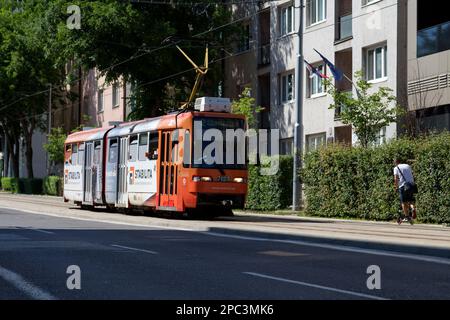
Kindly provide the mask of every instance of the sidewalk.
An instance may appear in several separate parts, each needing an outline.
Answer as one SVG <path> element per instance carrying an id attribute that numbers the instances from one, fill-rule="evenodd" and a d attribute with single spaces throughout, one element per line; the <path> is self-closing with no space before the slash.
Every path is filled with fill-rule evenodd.
<path id="1" fill-rule="evenodd" d="M 38 214 L 47 214 L 69 218 L 106 221 L 118 224 L 128 224 L 146 227 L 157 227 L 181 229 L 188 231 L 204 231 L 237 236 L 270 239 L 301 241 L 305 242 L 347 246 L 368 249 L 392 251 L 413 254 L 434 256 L 450 258 L 450 227 L 419 224 L 412 226 L 406 224 L 399 226 L 395 223 L 357 221 L 330 219 L 289 216 L 268 215 L 251 213 L 238 213 L 233 217 L 227 217 L 211 220 L 193 220 L 173 219 L 121 214 L 110 214 L 99 208 L 94 211 L 79 210 L 75 206 L 63 203 L 61 198 L 55 197 L 20 195 L 15 195 L 0 193 L 0 209 L 5 208 L 28 211 Z"/>

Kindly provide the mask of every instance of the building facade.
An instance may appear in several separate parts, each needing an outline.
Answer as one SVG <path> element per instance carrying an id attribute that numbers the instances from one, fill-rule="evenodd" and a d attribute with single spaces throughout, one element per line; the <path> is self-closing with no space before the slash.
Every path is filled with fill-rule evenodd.
<path id="1" fill-rule="evenodd" d="M 303 31 L 304 59 L 322 72 L 330 76 L 330 70 L 324 66 L 321 58 L 314 49 L 320 52 L 339 68 L 349 78 L 335 83 L 338 89 L 356 95 L 356 90 L 352 84 L 355 72 L 362 71 L 365 78 L 373 84 L 373 91 L 382 86 L 391 88 L 401 104 L 406 107 L 408 101 L 406 93 L 407 81 L 406 38 L 407 0 L 307 0 L 303 9 L 305 18 Z M 295 72 L 297 61 L 300 10 L 296 7 L 301 1 L 271 1 L 244 11 L 250 18 L 243 24 L 249 26 L 248 46 L 239 54 L 226 60 L 225 94 L 235 99 L 244 86 L 249 86 L 258 104 L 265 109 L 259 116 L 261 128 L 275 128 L 280 130 L 280 149 L 282 154 L 290 154 L 293 150 L 296 105 L 295 88 Z M 303 73 L 303 116 L 302 131 L 305 151 L 312 150 L 328 142 L 355 144 L 357 139 L 350 126 L 344 125 L 339 118 L 339 110 L 330 109 L 333 100 L 317 76 L 312 75 L 305 69 Z M 380 131 L 380 143 L 397 136 L 398 126 L 395 122 Z M 243 14 L 238 10 L 234 10 L 238 16 Z"/>
<path id="2" fill-rule="evenodd" d="M 407 35 L 408 39 L 408 89 L 408 97 L 410 116 L 406 124 L 416 131 L 423 132 L 450 130 L 450 16 L 446 10 L 437 10 L 424 0 L 409 0 L 407 13 L 408 17 Z"/>

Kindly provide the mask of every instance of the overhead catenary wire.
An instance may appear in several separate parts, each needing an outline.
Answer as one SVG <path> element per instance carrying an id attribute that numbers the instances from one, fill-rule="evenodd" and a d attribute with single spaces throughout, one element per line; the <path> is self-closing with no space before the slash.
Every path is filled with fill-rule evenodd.
<path id="1" fill-rule="evenodd" d="M 142 84 L 137 87 L 137 89 L 146 86 L 153 84 L 173 78 L 177 77 L 190 72 L 195 71 L 195 68 L 190 68 L 185 70 L 169 75 L 147 82 Z M 265 46 L 263 45 L 243 52 L 239 52 L 234 54 L 228 55 L 228 56 L 212 60 L 209 64 L 211 65 L 225 60 L 230 59 L 243 54 L 247 53 L 251 53 L 261 49 Z M 26 120 L 27 119 L 38 118 L 48 114 L 48 111 L 42 113 L 31 116 L 27 116 L 10 121 L 9 123 L 14 123 L 18 121 Z M 73 107 L 73 105 L 67 105 L 57 109 L 51 112 L 60 112 Z M 108 94 L 104 96 L 110 96 L 113 94 Z"/>
<path id="2" fill-rule="evenodd" d="M 155 48 L 151 50 L 148 50 L 136 56 L 136 55 L 131 56 L 131 57 L 120 62 L 112 65 L 99 71 L 99 73 L 103 73 L 108 70 L 123 64 L 134 60 L 151 53 L 168 48 L 179 42 L 175 42 L 177 43 L 172 43 Z M 256 11 L 256 12 L 246 16 L 239 18 L 227 23 L 203 32 L 197 34 L 192 37 L 200 37 L 204 35 L 221 29 L 234 24 L 245 21 L 261 13 L 261 11 Z M 0 107 L 0 112 L 22 101 L 35 96 L 46 93 L 50 91 L 50 88 L 45 90 L 39 91 L 32 94 L 27 95 L 16 100 L 4 106 Z M 377 10 L 363 13 L 356 16 L 352 16 L 351 21 L 361 17 L 372 14 L 377 11 L 384 10 L 398 5 L 396 2 L 395 4 L 387 5 L 383 7 L 377 7 Z M 305 35 L 316 32 L 320 30 L 332 27 L 338 23 L 333 23 L 331 24 L 327 24 L 321 27 L 315 27 L 312 29 L 303 33 Z M 87 75 L 80 78 L 71 81 L 69 84 L 75 83 L 86 78 Z M 258 1 L 249 1 L 245 2 L 239 2 L 239 4 L 251 3 L 252 4 Z M 55 85 L 51 87 L 56 90 L 61 86 Z M 281 0 L 275 0 L 273 1 L 266 1 L 269 3 L 283 1 Z M 151 3 L 153 1 L 140 1 L 140 3 Z M 157 4 L 154 1 L 153 4 Z M 292 36 L 296 36 L 293 33 Z M 134 3 L 139 3 L 138 1 Z"/>

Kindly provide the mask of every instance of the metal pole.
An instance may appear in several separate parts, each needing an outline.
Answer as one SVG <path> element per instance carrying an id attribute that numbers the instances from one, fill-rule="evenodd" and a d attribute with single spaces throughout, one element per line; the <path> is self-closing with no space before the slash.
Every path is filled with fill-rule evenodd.
<path id="1" fill-rule="evenodd" d="M 297 32 L 298 48 L 295 80 L 296 94 L 296 106 L 295 111 L 296 117 L 296 121 L 294 129 L 294 153 L 293 176 L 293 199 L 292 210 L 295 211 L 299 210 L 301 199 L 301 183 L 299 180 L 298 169 L 302 167 L 303 141 L 303 114 L 303 72 L 304 66 L 303 59 L 303 44 L 304 8 L 304 0 L 299 0 L 300 4 L 297 8 L 299 11 L 299 28 Z"/>
<path id="2" fill-rule="evenodd" d="M 48 115 L 48 135 L 52 134 L 51 133 L 52 121 L 52 86 L 53 85 L 49 84 L 50 89 L 49 90 L 49 96 Z M 47 153 L 47 174 L 50 175 L 50 158 L 48 152 Z M 48 143 L 48 138 L 47 141 Z"/>

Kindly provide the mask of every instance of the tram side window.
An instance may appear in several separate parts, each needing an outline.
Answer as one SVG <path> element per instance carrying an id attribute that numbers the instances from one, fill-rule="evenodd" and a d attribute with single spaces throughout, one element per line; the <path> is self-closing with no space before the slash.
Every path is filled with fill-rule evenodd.
<path id="1" fill-rule="evenodd" d="M 109 150 L 109 163 L 117 163 L 118 157 L 118 144 L 117 139 L 111 139 L 109 143 L 110 143 Z"/>
<path id="2" fill-rule="evenodd" d="M 149 150 L 150 159 L 153 160 L 157 160 L 158 158 L 158 136 L 159 136 L 158 132 L 153 132 L 155 133 L 150 133 Z"/>
<path id="3" fill-rule="evenodd" d="M 73 165 L 77 165 L 78 157 L 78 146 L 77 144 L 73 144 L 72 147 L 71 164 Z"/>
<path id="4" fill-rule="evenodd" d="M 80 144 L 78 152 L 78 165 L 83 165 L 84 163 L 84 147 L 85 149 L 84 143 L 82 144 Z"/>
<path id="5" fill-rule="evenodd" d="M 65 144 L 65 162 L 68 163 L 68 161 L 71 156 L 72 149 L 72 145 L 71 144 L 67 144 L 66 146 Z"/>
<path id="6" fill-rule="evenodd" d="M 130 162 L 134 162 L 137 160 L 138 144 L 138 138 L 137 136 L 133 136 L 130 138 L 129 155 L 129 160 Z"/>
<path id="7" fill-rule="evenodd" d="M 191 163 L 191 146 L 190 131 L 188 130 L 185 131 L 184 140 L 184 147 L 183 162 L 184 166 L 188 167 Z"/>
<path id="8" fill-rule="evenodd" d="M 94 147 L 94 164 L 100 164 L 101 162 L 101 156 L 102 158 L 101 151 L 101 143 L 100 141 L 96 141 Z"/>
<path id="9" fill-rule="evenodd" d="M 139 135 L 139 139 L 138 156 L 139 161 L 144 161 L 149 159 L 146 156 L 146 155 L 148 148 L 148 133 L 144 133 Z"/>

